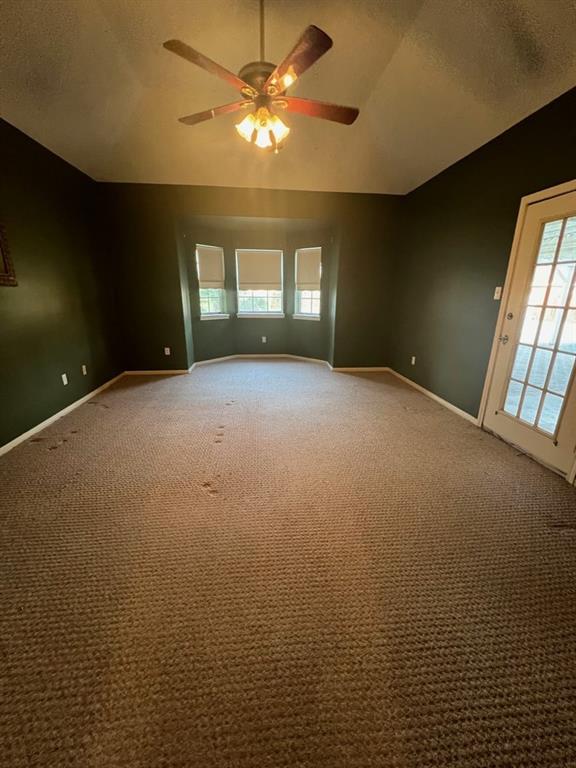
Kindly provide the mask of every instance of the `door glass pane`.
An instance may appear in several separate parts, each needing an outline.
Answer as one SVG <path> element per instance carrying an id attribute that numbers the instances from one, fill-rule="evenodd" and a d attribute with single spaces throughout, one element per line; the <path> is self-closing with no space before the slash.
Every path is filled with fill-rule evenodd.
<path id="1" fill-rule="evenodd" d="M 544 227 L 537 262 L 538 264 L 551 263 L 554 261 L 555 254 L 562 226 L 562 220 L 548 222 Z"/>
<path id="2" fill-rule="evenodd" d="M 532 351 L 532 347 L 520 344 L 518 347 L 512 373 L 513 378 L 519 381 L 524 381 L 526 376 Z"/>
<path id="3" fill-rule="evenodd" d="M 548 389 L 558 394 L 563 395 L 566 393 L 572 372 L 575 359 L 573 355 L 566 354 L 559 352 L 556 357 L 548 386 Z"/>
<path id="4" fill-rule="evenodd" d="M 552 265 L 539 265 L 535 267 L 532 283 L 533 286 L 548 286 L 552 272 Z"/>
<path id="5" fill-rule="evenodd" d="M 546 286 L 532 286 L 529 297 L 528 304 L 533 305 L 542 305 L 545 299 L 547 288 Z"/>
<path id="6" fill-rule="evenodd" d="M 576 261 L 576 217 L 573 217 L 567 220 L 563 236 L 558 259 L 559 262 L 572 261 Z"/>
<path id="7" fill-rule="evenodd" d="M 561 321 L 563 314 L 563 310 L 555 308 L 547 308 L 544 313 L 543 320 L 538 340 L 538 345 L 543 347 L 552 348 L 555 346 Z"/>
<path id="8" fill-rule="evenodd" d="M 541 390 L 527 385 L 525 392 L 520 414 L 521 419 L 531 424 L 535 423 L 542 394 Z"/>
<path id="9" fill-rule="evenodd" d="M 576 364 L 576 216 L 569 219 L 549 222 L 545 225 L 528 295 L 520 336 L 506 393 L 504 411 L 552 437 L 556 433 L 563 404 Z"/>
<path id="10" fill-rule="evenodd" d="M 530 372 L 529 383 L 539 387 L 543 388 L 545 384 L 552 355 L 552 351 L 541 349 L 537 349 L 534 356 Z"/>
<path id="11" fill-rule="evenodd" d="M 539 419 L 538 426 L 543 430 L 551 434 L 555 433 L 563 402 L 563 398 L 553 394 L 547 393 L 544 399 L 543 405 Z"/>
<path id="12" fill-rule="evenodd" d="M 505 412 L 513 416 L 517 415 L 519 404 L 523 389 L 523 385 L 520 383 L 510 379 L 504 408 Z"/>
<path id="13" fill-rule="evenodd" d="M 555 269 L 547 304 L 554 306 L 565 306 L 568 296 L 572 283 L 575 265 L 573 264 L 558 264 Z"/>
<path id="14" fill-rule="evenodd" d="M 576 353 L 576 310 L 568 310 L 560 341 L 559 349 L 566 352 Z"/>
<path id="15" fill-rule="evenodd" d="M 527 307 L 523 323 L 520 341 L 521 343 L 530 345 L 534 343 L 538 330 L 540 318 L 542 311 L 539 307 Z"/>

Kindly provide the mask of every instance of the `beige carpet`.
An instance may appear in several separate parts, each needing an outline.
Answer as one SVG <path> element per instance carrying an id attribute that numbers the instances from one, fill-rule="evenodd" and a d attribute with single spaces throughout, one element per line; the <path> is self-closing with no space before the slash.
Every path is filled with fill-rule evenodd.
<path id="1" fill-rule="evenodd" d="M 317 363 L 233 361 L 202 367 L 183 377 L 127 378 L 0 460 L 0 765 L 4 768 L 418 768 L 567 767 L 576 765 L 576 493 L 564 481 L 388 375 L 359 376 L 333 373 Z"/>

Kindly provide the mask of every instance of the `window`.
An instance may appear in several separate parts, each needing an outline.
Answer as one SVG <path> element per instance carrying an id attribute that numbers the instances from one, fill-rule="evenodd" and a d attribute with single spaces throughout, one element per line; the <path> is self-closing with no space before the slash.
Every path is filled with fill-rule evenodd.
<path id="1" fill-rule="evenodd" d="M 226 314 L 226 299 L 224 281 L 224 256 L 223 249 L 215 246 L 197 245 L 196 250 L 196 257 L 199 287 L 201 318 L 220 317 Z"/>
<path id="2" fill-rule="evenodd" d="M 317 319 L 320 317 L 320 305 L 321 293 L 320 289 L 321 269 L 321 247 L 298 249 L 295 253 L 296 275 L 295 316 Z"/>
<path id="3" fill-rule="evenodd" d="M 263 315 L 283 317 L 283 308 L 282 271 L 283 255 L 282 251 L 272 250 L 258 250 L 238 249 L 236 253 L 238 288 L 238 316 L 258 316 Z"/>
<path id="4" fill-rule="evenodd" d="M 296 301 L 296 310 L 295 314 L 300 315 L 320 316 L 320 291 L 318 290 L 311 291 L 305 290 L 297 290 Z"/>

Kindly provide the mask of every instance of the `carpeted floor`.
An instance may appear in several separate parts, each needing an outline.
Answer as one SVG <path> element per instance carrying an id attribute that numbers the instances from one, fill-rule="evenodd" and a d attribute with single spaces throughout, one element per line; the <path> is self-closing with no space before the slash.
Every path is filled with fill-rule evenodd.
<path id="1" fill-rule="evenodd" d="M 551 473 L 388 375 L 339 375 L 320 365 L 305 362 L 237 360 L 198 368 L 191 375 L 150 378 L 129 377 L 0 459 L 0 765 L 4 768 L 489 768 L 576 765 L 576 490 Z"/>

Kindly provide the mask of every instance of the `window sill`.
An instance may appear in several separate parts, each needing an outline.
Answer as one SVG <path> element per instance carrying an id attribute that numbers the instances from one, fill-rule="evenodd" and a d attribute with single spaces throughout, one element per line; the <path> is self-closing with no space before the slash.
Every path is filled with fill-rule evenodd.
<path id="1" fill-rule="evenodd" d="M 320 315 L 308 314 L 295 314 L 294 313 L 293 318 L 299 320 L 303 320 L 320 321 L 321 318 Z"/>
<path id="2" fill-rule="evenodd" d="M 210 314 L 205 314 L 200 316 L 200 320 L 204 321 L 207 320 L 221 320 L 230 319 L 230 315 L 225 313 L 214 313 Z"/>
<path id="3" fill-rule="evenodd" d="M 245 318 L 253 319 L 256 318 L 285 318 L 285 313 L 276 313 L 264 312 L 250 313 L 246 312 L 240 313 L 240 311 L 237 315 L 238 319 Z"/>

